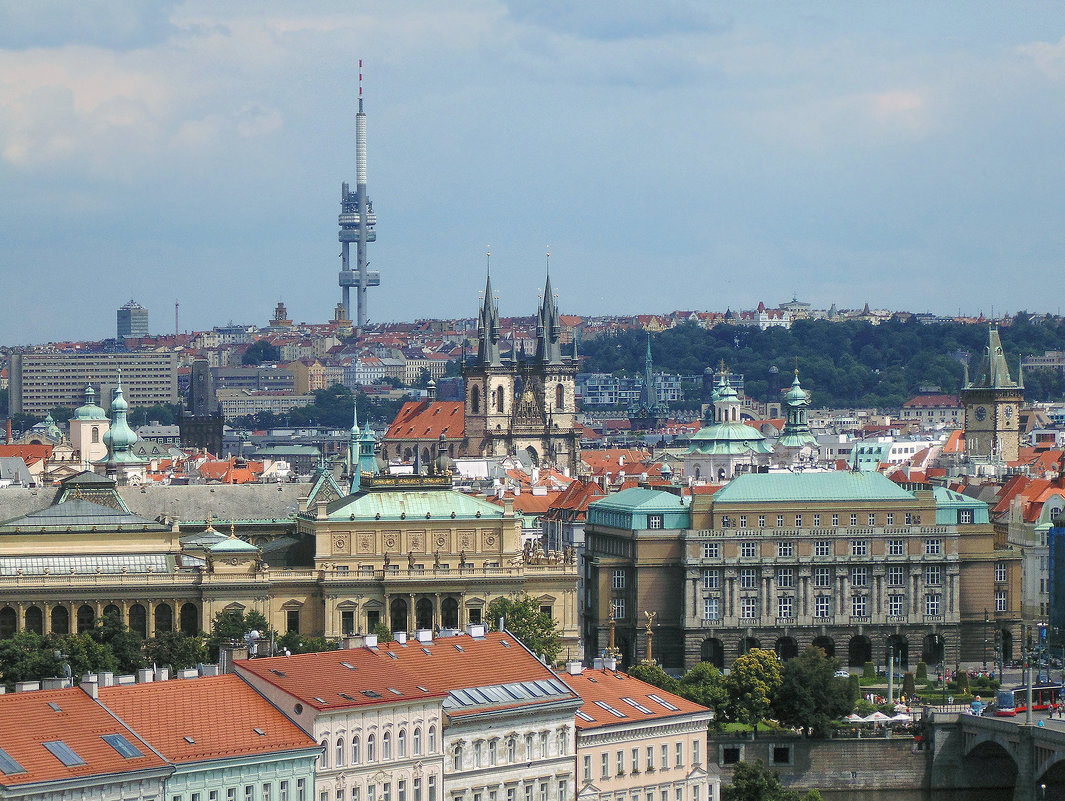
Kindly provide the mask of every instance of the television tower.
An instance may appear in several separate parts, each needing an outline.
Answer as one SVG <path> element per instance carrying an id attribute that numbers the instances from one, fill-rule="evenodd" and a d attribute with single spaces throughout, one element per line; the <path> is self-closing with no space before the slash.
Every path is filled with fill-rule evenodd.
<path id="1" fill-rule="evenodd" d="M 347 318 L 355 321 L 357 333 L 361 333 L 367 322 L 366 288 L 380 285 L 380 273 L 368 269 L 366 245 L 376 239 L 374 227 L 377 220 L 367 193 L 366 166 L 366 118 L 363 108 L 362 85 L 362 59 L 359 64 L 358 110 L 356 117 L 356 190 L 352 193 L 347 182 L 342 183 L 339 240 L 342 245 L 342 266 L 339 276 L 339 284 L 342 290 L 342 301 Z M 356 288 L 356 316 L 352 316 L 350 289 Z M 350 243 L 356 243 L 356 257 L 354 269 L 351 264 L 349 250 Z"/>

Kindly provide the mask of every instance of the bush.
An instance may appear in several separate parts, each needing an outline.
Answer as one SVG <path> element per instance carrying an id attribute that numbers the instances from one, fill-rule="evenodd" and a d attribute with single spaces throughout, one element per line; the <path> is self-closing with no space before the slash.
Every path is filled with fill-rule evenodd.
<path id="1" fill-rule="evenodd" d="M 902 688 L 902 693 L 910 699 L 916 692 L 915 682 L 913 673 L 908 671 L 903 675 Z"/>
<path id="2" fill-rule="evenodd" d="M 917 681 L 927 681 L 928 676 L 927 673 L 927 665 L 924 661 L 919 661 L 916 668 L 915 679 Z"/>
<path id="3" fill-rule="evenodd" d="M 970 683 L 968 674 L 965 672 L 959 672 L 956 676 L 954 683 L 958 690 L 968 693 L 970 688 Z"/>
<path id="4" fill-rule="evenodd" d="M 874 664 L 871 661 L 864 664 L 862 678 L 868 680 L 876 680 L 877 677 Z"/>

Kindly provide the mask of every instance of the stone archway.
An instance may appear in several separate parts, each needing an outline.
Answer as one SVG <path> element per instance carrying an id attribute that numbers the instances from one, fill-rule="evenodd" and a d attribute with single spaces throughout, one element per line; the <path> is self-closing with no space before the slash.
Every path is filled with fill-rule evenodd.
<path id="1" fill-rule="evenodd" d="M 756 638 L 752 637 L 744 637 L 739 641 L 738 652 L 740 656 L 747 653 L 753 649 L 760 649 L 761 647 L 760 641 Z"/>
<path id="2" fill-rule="evenodd" d="M 408 628 L 408 605 L 405 599 L 401 598 L 394 598 L 391 602 L 389 610 L 390 616 L 391 632 L 406 632 Z"/>
<path id="3" fill-rule="evenodd" d="M 17 627 L 17 614 L 14 608 L 5 605 L 0 611 L 0 638 L 10 638 L 16 633 Z"/>
<path id="4" fill-rule="evenodd" d="M 868 662 L 872 662 L 872 647 L 869 638 L 863 635 L 857 635 L 851 638 L 848 647 L 848 666 L 853 667 L 862 667 Z"/>
<path id="5" fill-rule="evenodd" d="M 813 639 L 812 644 L 814 647 L 819 648 L 824 651 L 826 657 L 832 658 L 835 654 L 835 646 L 834 641 L 831 637 L 825 636 L 819 636 Z"/>
<path id="6" fill-rule="evenodd" d="M 724 663 L 725 653 L 723 644 L 719 639 L 711 637 L 703 641 L 700 648 L 700 653 L 701 661 L 708 662 L 713 666 L 720 670 L 724 668 Z"/>
<path id="7" fill-rule="evenodd" d="M 909 665 L 908 641 L 903 635 L 895 634 L 888 638 L 885 649 L 885 665 L 887 661 L 888 650 L 889 648 L 896 666 L 904 671 L 908 669 Z"/>
<path id="8" fill-rule="evenodd" d="M 180 627 L 181 633 L 187 636 L 193 636 L 199 632 L 199 614 L 196 605 L 192 603 L 186 603 L 182 605 L 180 612 Z"/>
<path id="9" fill-rule="evenodd" d="M 416 602 L 415 607 L 416 629 L 433 629 L 433 605 L 431 599 L 423 597 Z"/>
<path id="10" fill-rule="evenodd" d="M 454 598 L 449 597 L 442 600 L 440 613 L 441 615 L 441 628 L 450 629 L 458 629 L 458 601 Z"/>
<path id="11" fill-rule="evenodd" d="M 1007 750 L 1000 744 L 992 740 L 982 740 L 961 759 L 960 774 L 966 777 L 966 784 L 971 788 L 979 788 L 980 798 L 1013 798 L 1018 770 L 1017 764 Z"/>
<path id="12" fill-rule="evenodd" d="M 945 645 L 943 637 L 938 634 L 930 634 L 923 638 L 922 647 L 922 654 L 921 658 L 927 665 L 940 664 L 944 663 L 945 655 Z"/>
<path id="13" fill-rule="evenodd" d="M 781 661 L 786 661 L 795 658 L 798 654 L 798 646 L 796 641 L 793 637 L 787 636 L 777 638 L 774 649 L 778 657 Z"/>
<path id="14" fill-rule="evenodd" d="M 78 608 L 76 618 L 76 630 L 78 634 L 90 631 L 94 628 L 96 623 L 95 612 L 93 608 L 87 604 L 83 604 Z"/>

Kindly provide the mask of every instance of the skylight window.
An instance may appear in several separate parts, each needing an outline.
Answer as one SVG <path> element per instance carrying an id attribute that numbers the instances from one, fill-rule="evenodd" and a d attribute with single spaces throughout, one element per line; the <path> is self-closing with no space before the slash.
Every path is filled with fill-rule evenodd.
<path id="1" fill-rule="evenodd" d="M 403 694 L 402 692 L 397 689 L 390 687 L 388 688 L 387 688 L 391 693 L 397 696 L 402 696 Z"/>
<path id="2" fill-rule="evenodd" d="M 131 742 L 121 733 L 102 735 L 102 739 L 118 752 L 123 757 L 130 759 L 144 756 L 143 752 Z"/>
<path id="3" fill-rule="evenodd" d="M 48 705 L 53 711 L 60 712 L 63 710 L 61 708 L 57 703 L 53 702 L 49 702 Z"/>
<path id="4" fill-rule="evenodd" d="M 505 640 L 501 640 L 501 645 L 506 648 L 510 648 L 510 644 L 509 642 Z"/>
<path id="5" fill-rule="evenodd" d="M 312 699 L 321 704 L 325 704 L 326 703 L 325 699 L 324 699 L 320 697 L 316 696 Z"/>
<path id="6" fill-rule="evenodd" d="M 262 728 L 256 727 L 252 730 L 260 736 L 265 736 L 265 732 Z"/>
<path id="7" fill-rule="evenodd" d="M 379 698 L 383 697 L 381 694 L 374 690 L 362 690 L 361 693 L 365 696 L 369 698 Z"/>
<path id="8" fill-rule="evenodd" d="M 398 655 L 390 651 L 389 650 L 388 655 L 388 656 L 394 660 L 398 660 L 399 659 Z"/>
<path id="9" fill-rule="evenodd" d="M 14 759 L 4 750 L 0 748 L 0 771 L 6 775 L 12 775 L 26 772 L 25 768 Z"/>
<path id="10" fill-rule="evenodd" d="M 432 656 L 432 652 L 427 648 L 423 647 L 421 649 L 423 653 L 424 653 L 428 656 Z"/>
<path id="11" fill-rule="evenodd" d="M 577 711 L 576 714 L 578 717 L 587 722 L 595 722 L 595 719 L 586 713 L 582 711 Z"/>
<path id="12" fill-rule="evenodd" d="M 348 662 L 343 660 L 340 664 L 344 667 L 350 670 L 357 670 L 357 668 Z"/>
<path id="13" fill-rule="evenodd" d="M 429 690 L 425 687 L 421 685 L 416 685 L 417 689 L 423 692 L 429 692 Z"/>
<path id="14" fill-rule="evenodd" d="M 189 736 L 185 736 L 183 739 L 188 743 L 190 744 L 194 744 L 195 743 L 195 739 L 193 737 Z"/>
<path id="15" fill-rule="evenodd" d="M 671 703 L 666 701 L 656 694 L 649 694 L 648 697 L 670 711 L 679 711 L 678 707 Z"/>
<path id="16" fill-rule="evenodd" d="M 347 693 L 343 692 L 337 694 L 339 695 L 339 696 L 347 700 L 351 701 L 355 701 L 354 697 Z"/>
<path id="17" fill-rule="evenodd" d="M 464 647 L 458 644 L 454 644 L 455 649 L 460 652 L 464 652 Z"/>
<path id="18" fill-rule="evenodd" d="M 626 714 L 616 709 L 605 702 L 596 700 L 594 704 L 604 709 L 614 716 L 620 718 L 627 718 Z"/>
<path id="19" fill-rule="evenodd" d="M 621 700 L 645 714 L 649 715 L 654 714 L 652 710 L 641 704 L 630 697 L 623 697 Z"/>
<path id="20" fill-rule="evenodd" d="M 86 765 L 87 763 L 63 741 L 48 741 L 41 744 L 66 766 L 71 767 Z"/>

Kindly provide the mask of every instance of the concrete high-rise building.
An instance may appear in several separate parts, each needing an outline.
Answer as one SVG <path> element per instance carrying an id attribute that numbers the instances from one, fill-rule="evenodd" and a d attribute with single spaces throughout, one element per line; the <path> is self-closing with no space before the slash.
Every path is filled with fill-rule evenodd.
<path id="1" fill-rule="evenodd" d="M 131 299 L 130 301 L 117 310 L 117 339 L 122 340 L 129 338 L 148 337 L 148 310 Z"/>
<path id="2" fill-rule="evenodd" d="M 374 228 L 376 219 L 367 191 L 366 162 L 366 117 L 363 109 L 361 65 L 360 59 L 358 110 L 356 117 L 356 192 L 350 192 L 348 182 L 342 183 L 339 240 L 342 245 L 342 266 L 339 276 L 339 284 L 342 290 L 342 303 L 348 320 L 355 320 L 357 328 L 361 333 L 367 322 L 366 287 L 380 286 L 380 275 L 378 271 L 369 271 L 366 250 L 367 243 L 375 241 L 376 237 Z M 352 242 L 356 244 L 356 262 L 353 270 L 350 260 L 349 246 Z M 352 315 L 350 289 L 356 288 L 356 316 Z"/>
<path id="3" fill-rule="evenodd" d="M 112 389 L 122 382 L 126 399 L 132 407 L 178 403 L 177 358 L 175 353 L 136 352 L 132 353 L 90 353 L 66 354 L 31 353 L 12 353 L 10 364 L 9 412 L 42 415 L 57 407 L 76 408 L 83 403 L 86 384 L 99 388 L 99 398 L 109 398 Z"/>

